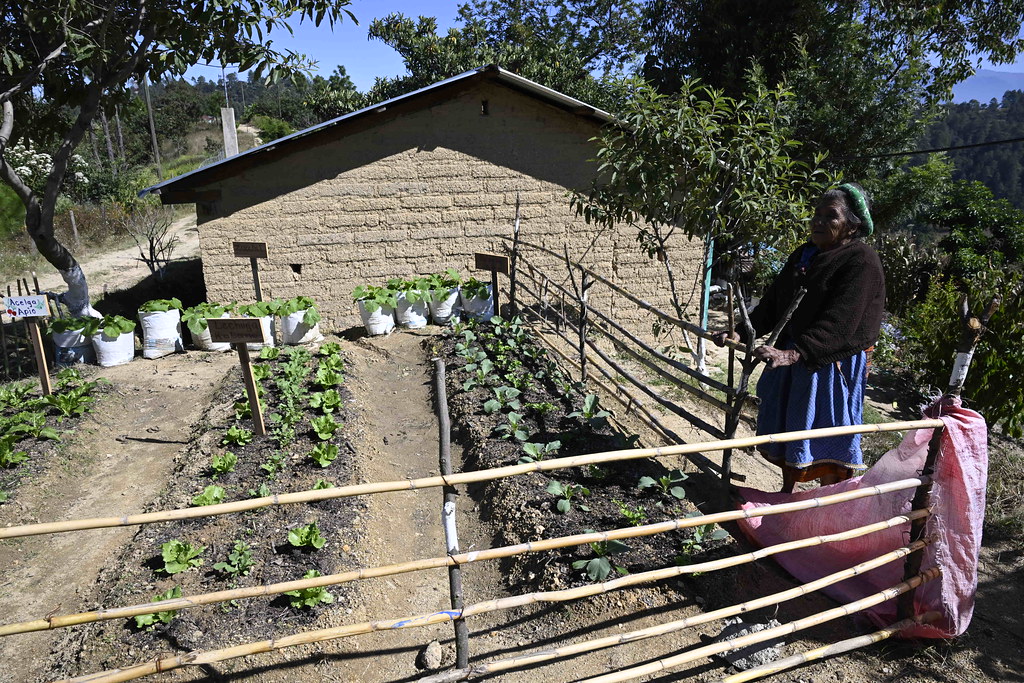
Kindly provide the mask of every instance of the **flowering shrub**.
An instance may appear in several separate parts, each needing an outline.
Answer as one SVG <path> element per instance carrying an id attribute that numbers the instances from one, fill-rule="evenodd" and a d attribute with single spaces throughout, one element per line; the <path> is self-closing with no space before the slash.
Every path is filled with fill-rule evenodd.
<path id="1" fill-rule="evenodd" d="M 41 192 L 53 163 L 51 155 L 35 150 L 30 143 L 20 142 L 7 149 L 5 155 L 8 162 L 25 183 L 36 192 Z M 71 158 L 65 179 L 64 190 L 71 194 L 90 183 L 84 171 L 87 167 L 85 160 L 79 155 L 74 154 Z"/>

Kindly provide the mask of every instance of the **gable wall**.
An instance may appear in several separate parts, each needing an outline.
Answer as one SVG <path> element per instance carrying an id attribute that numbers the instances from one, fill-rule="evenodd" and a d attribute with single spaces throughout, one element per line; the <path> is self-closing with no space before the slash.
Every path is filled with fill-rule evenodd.
<path id="1" fill-rule="evenodd" d="M 358 283 L 383 284 L 387 279 L 441 271 L 450 266 L 469 274 L 475 251 L 503 253 L 501 237 L 511 236 L 517 191 L 521 199 L 521 238 L 560 251 L 567 242 L 571 255 L 644 299 L 669 311 L 668 285 L 662 266 L 639 251 L 633 229 L 604 230 L 588 225 L 570 209 L 567 188 L 586 188 L 592 177 L 596 124 L 496 84 L 482 83 L 429 108 L 419 110 L 249 170 L 208 187 L 220 189 L 223 197 L 208 212 L 200 211 L 199 228 L 208 298 L 212 301 L 253 300 L 250 262 L 231 256 L 231 241 L 267 241 L 272 255 L 260 264 L 265 298 L 311 295 L 319 301 L 326 330 L 343 329 L 360 323 L 349 293 Z M 632 323 L 635 329 L 649 331 L 651 318 L 597 284 L 592 293 L 593 303 Z M 702 244 L 681 242 L 672 251 L 676 272 L 686 299 L 699 268 Z M 554 273 L 565 273 L 554 258 L 526 254 L 531 260 Z M 489 115 L 481 115 L 481 100 L 487 100 Z"/>

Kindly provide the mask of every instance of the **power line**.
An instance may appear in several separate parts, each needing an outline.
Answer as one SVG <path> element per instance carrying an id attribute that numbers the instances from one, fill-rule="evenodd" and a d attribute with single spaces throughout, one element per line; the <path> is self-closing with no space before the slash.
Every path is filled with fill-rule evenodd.
<path id="1" fill-rule="evenodd" d="M 839 159 L 846 160 L 874 159 L 898 157 L 958 150 L 1013 143 L 1024 142 L 1024 137 L 1018 137 L 1016 138 L 959 145 L 928 149 L 869 155 L 862 155 L 850 157 L 843 157 Z"/>

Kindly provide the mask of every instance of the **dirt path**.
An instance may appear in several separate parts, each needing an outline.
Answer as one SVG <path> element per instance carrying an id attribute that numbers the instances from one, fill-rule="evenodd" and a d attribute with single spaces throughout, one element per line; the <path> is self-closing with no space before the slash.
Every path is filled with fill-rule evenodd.
<path id="1" fill-rule="evenodd" d="M 0 524 L 8 526 L 26 523 L 129 513 L 142 509 L 164 488 L 176 455 L 186 447 L 195 422 L 209 401 L 214 388 L 233 363 L 229 355 L 207 355 L 197 359 L 180 356 L 154 361 L 137 360 L 129 364 L 96 372 L 113 383 L 92 412 L 57 448 L 45 474 L 21 487 L 16 502 L 0 507 Z M 129 527 L 0 541 L 0 613 L 6 623 L 95 608 L 90 591 L 102 568 L 137 531 Z M 0 682 L 35 680 L 41 673 L 55 635 L 52 631 L 0 638 Z"/>

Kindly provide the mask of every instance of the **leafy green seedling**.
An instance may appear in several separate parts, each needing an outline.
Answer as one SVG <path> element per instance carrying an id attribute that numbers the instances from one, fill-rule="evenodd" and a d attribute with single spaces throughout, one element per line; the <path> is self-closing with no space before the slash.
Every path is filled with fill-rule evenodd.
<path id="1" fill-rule="evenodd" d="M 76 386 L 68 386 L 61 392 L 42 397 L 45 403 L 57 409 L 59 419 L 82 415 L 88 411 L 95 398 L 88 394 L 98 385 L 99 381 L 92 381 Z"/>
<path id="2" fill-rule="evenodd" d="M 0 490 L 0 504 L 4 503 L 8 501 L 10 496 L 10 493 L 5 491 Z"/>
<path id="3" fill-rule="evenodd" d="M 261 360 L 276 360 L 280 355 L 281 351 L 279 347 L 271 347 L 265 346 L 260 351 L 258 358 Z"/>
<path id="4" fill-rule="evenodd" d="M 289 531 L 288 536 L 288 540 L 291 545 L 297 547 L 311 547 L 315 549 L 319 549 L 323 547 L 326 541 L 321 535 L 316 522 L 313 522 L 305 526 L 298 527 Z"/>
<path id="5" fill-rule="evenodd" d="M 685 489 L 677 484 L 687 480 L 688 476 L 679 469 L 670 471 L 667 475 L 655 479 L 647 476 L 641 477 L 638 483 L 638 487 L 642 489 L 649 488 L 653 488 L 662 494 L 667 496 L 671 496 L 678 499 L 684 499 L 686 495 Z"/>
<path id="6" fill-rule="evenodd" d="M 247 399 L 243 401 L 234 402 L 233 406 L 235 413 L 236 420 L 249 419 L 252 417 L 251 406 Z"/>
<path id="7" fill-rule="evenodd" d="M 310 394 L 309 406 L 314 409 L 318 409 L 327 414 L 331 413 L 340 408 L 342 401 L 340 393 L 335 389 L 328 389 L 327 391 Z"/>
<path id="8" fill-rule="evenodd" d="M 250 497 L 266 497 L 270 496 L 272 492 L 268 484 L 264 482 L 265 483 L 261 483 L 258 489 L 249 489 L 248 494 L 249 492 Z"/>
<path id="9" fill-rule="evenodd" d="M 644 506 L 631 506 L 621 500 L 613 499 L 612 503 L 616 505 L 620 513 L 631 526 L 642 526 L 648 519 Z"/>
<path id="10" fill-rule="evenodd" d="M 519 389 L 507 386 L 493 388 L 495 398 L 488 400 L 483 406 L 485 413 L 490 414 L 508 408 L 514 411 L 520 410 L 521 406 L 520 402 L 518 398 L 521 393 Z"/>
<path id="11" fill-rule="evenodd" d="M 243 446 L 249 443 L 253 440 L 253 431 L 234 425 L 232 425 L 227 431 L 221 442 L 221 445 Z"/>
<path id="12" fill-rule="evenodd" d="M 284 453 L 276 452 L 271 454 L 265 462 L 260 465 L 260 468 L 266 472 L 268 477 L 273 479 L 278 472 L 284 469 L 286 464 Z"/>
<path id="13" fill-rule="evenodd" d="M 214 564 L 214 569 L 218 570 L 235 578 L 242 576 L 246 576 L 254 565 L 251 549 L 243 540 L 236 540 L 232 550 L 228 556 L 228 560 Z"/>
<path id="14" fill-rule="evenodd" d="M 680 555 L 676 557 L 676 564 L 684 564 L 688 563 L 692 555 L 703 552 L 708 542 L 725 539 L 729 536 L 728 532 L 714 524 L 707 524 L 691 528 L 691 535 L 682 541 L 680 548 Z M 700 516 L 700 511 L 691 513 L 687 517 Z"/>
<path id="15" fill-rule="evenodd" d="M 520 457 L 519 462 L 521 464 L 531 462 L 539 462 L 549 455 L 556 453 L 561 446 L 561 442 L 557 440 L 545 444 L 537 443 L 524 443 L 522 448 L 524 455 Z"/>
<path id="16" fill-rule="evenodd" d="M 565 484 L 552 480 L 547 487 L 547 492 L 560 497 L 556 505 L 558 511 L 563 514 L 568 513 L 572 508 L 572 498 L 584 498 L 590 495 L 590 490 L 585 487 L 571 483 Z M 589 512 L 590 507 L 582 503 L 576 503 L 581 510 Z"/>
<path id="17" fill-rule="evenodd" d="M 202 566 L 204 560 L 199 557 L 204 550 L 206 546 L 194 546 L 188 543 L 174 539 L 161 545 L 162 558 L 164 563 L 162 571 L 170 575 L 182 572 L 194 567 Z"/>
<path id="18" fill-rule="evenodd" d="M 472 373 L 468 379 L 463 384 L 464 391 L 469 391 L 477 386 L 486 385 L 490 380 L 494 366 L 492 361 L 488 359 L 484 359 L 478 363 L 471 363 L 464 367 L 467 371 Z"/>
<path id="19" fill-rule="evenodd" d="M 6 468 L 10 468 L 28 460 L 28 456 L 27 451 L 21 450 L 15 450 L 15 446 L 14 435 L 8 435 L 0 440 L 0 467 Z"/>
<path id="20" fill-rule="evenodd" d="M 205 487 L 202 493 L 196 496 L 192 500 L 192 504 L 196 506 L 205 506 L 223 503 L 225 499 L 225 491 L 222 487 L 215 485 L 211 485 Z"/>
<path id="21" fill-rule="evenodd" d="M 290 606 L 294 608 L 314 607 L 322 603 L 329 604 L 334 601 L 334 596 L 322 586 L 317 587 L 306 588 L 283 592 L 283 594 L 289 597 Z M 304 579 L 315 578 L 321 576 L 320 572 L 314 569 L 306 572 L 303 577 Z"/>
<path id="22" fill-rule="evenodd" d="M 601 409 L 599 405 L 599 400 L 597 396 L 593 394 L 587 394 L 584 400 L 584 404 L 581 410 L 570 413 L 568 417 L 572 417 L 584 419 L 589 423 L 592 428 L 597 429 L 606 425 L 609 412 Z"/>
<path id="23" fill-rule="evenodd" d="M 520 441 L 524 441 L 528 438 L 528 434 L 524 428 L 525 424 L 523 415 L 513 411 L 507 414 L 505 423 L 500 425 L 495 428 L 495 433 L 500 435 L 500 438 L 505 439 L 511 438 Z"/>
<path id="24" fill-rule="evenodd" d="M 322 366 L 317 369 L 314 381 L 314 383 L 323 388 L 331 388 L 341 383 L 344 379 L 343 375 L 336 370 L 328 366 Z"/>
<path id="25" fill-rule="evenodd" d="M 313 487 L 313 490 L 321 490 L 325 489 L 334 488 L 334 484 L 319 477 Z"/>
<path id="26" fill-rule="evenodd" d="M 269 364 L 263 363 L 252 364 L 253 377 L 258 381 L 263 381 L 269 379 L 272 374 L 272 370 Z"/>
<path id="27" fill-rule="evenodd" d="M 177 613 L 176 609 L 154 613 L 134 616 L 136 627 L 140 629 L 145 628 L 152 630 L 157 623 L 168 624 L 174 617 Z M 173 588 L 161 594 L 154 596 L 153 601 L 156 602 L 180 598 L 182 595 L 180 586 L 174 586 Z"/>
<path id="28" fill-rule="evenodd" d="M 336 445 L 328 443 L 320 443 L 313 447 L 308 456 L 318 465 L 322 468 L 328 467 L 339 455 L 339 449 Z"/>
<path id="29" fill-rule="evenodd" d="M 310 424 L 319 439 L 326 441 L 332 438 L 336 431 L 342 426 L 330 415 L 325 415 L 310 419 Z"/>
<path id="30" fill-rule="evenodd" d="M 322 356 L 335 356 L 341 353 L 341 344 L 336 342 L 324 342 L 319 349 L 319 354 Z"/>
<path id="31" fill-rule="evenodd" d="M 211 469 L 215 472 L 214 479 L 218 476 L 234 471 L 238 459 L 236 455 L 229 451 L 219 455 L 214 455 L 211 460 Z"/>
<path id="32" fill-rule="evenodd" d="M 574 569 L 585 569 L 588 576 L 592 581 L 602 581 L 608 577 L 613 570 L 622 575 L 629 574 L 628 570 L 615 564 L 609 557 L 629 550 L 629 545 L 617 540 L 609 540 L 591 543 L 590 546 L 595 558 L 574 561 L 572 565 Z M 594 533 L 593 529 L 586 529 L 585 533 Z"/>

